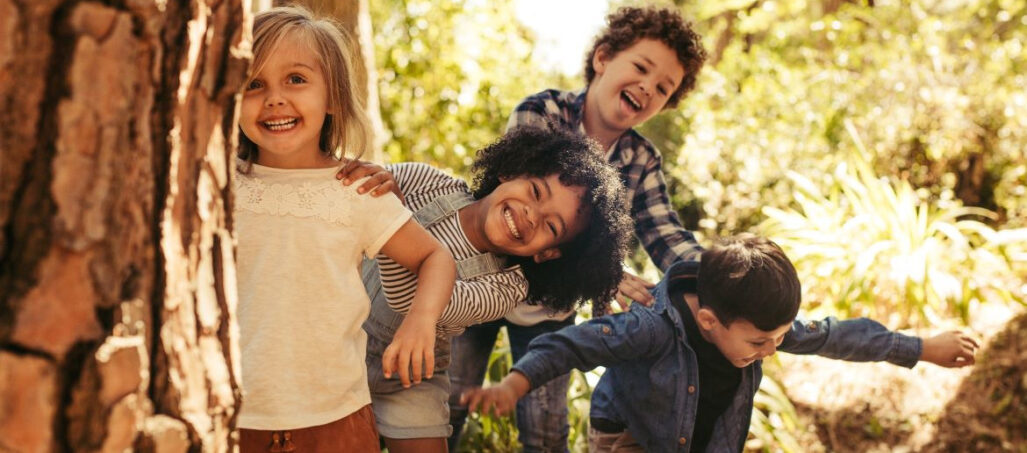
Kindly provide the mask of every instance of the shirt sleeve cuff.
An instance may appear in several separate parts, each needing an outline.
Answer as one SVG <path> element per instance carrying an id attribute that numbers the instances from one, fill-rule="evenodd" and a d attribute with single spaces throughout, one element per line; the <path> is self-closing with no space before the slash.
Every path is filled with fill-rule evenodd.
<path id="1" fill-rule="evenodd" d="M 890 363 L 909 368 L 914 367 L 920 359 L 922 351 L 922 340 L 916 337 L 895 333 L 892 347 L 886 359 Z"/>

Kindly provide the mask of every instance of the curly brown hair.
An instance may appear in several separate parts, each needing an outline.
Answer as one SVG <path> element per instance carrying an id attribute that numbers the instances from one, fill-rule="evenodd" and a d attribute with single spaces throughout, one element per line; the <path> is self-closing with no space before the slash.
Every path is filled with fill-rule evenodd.
<path id="1" fill-rule="evenodd" d="M 633 45 L 641 39 L 650 39 L 661 42 L 674 51 L 684 70 L 684 75 L 678 88 L 669 96 L 665 108 L 675 108 L 682 97 L 695 87 L 697 76 L 705 61 L 707 56 L 700 37 L 692 28 L 692 24 L 684 20 L 677 10 L 664 7 L 646 6 L 648 7 L 623 7 L 605 17 L 608 25 L 597 36 L 585 59 L 585 77 L 586 85 L 591 84 L 596 74 L 593 62 L 596 51 L 601 48 L 610 58 Z"/>
<path id="2" fill-rule="evenodd" d="M 585 136 L 552 124 L 545 127 L 521 126 L 509 131 L 503 137 L 479 151 L 472 166 L 474 176 L 472 193 L 475 199 L 481 199 L 496 189 L 504 179 L 525 176 L 545 177 L 556 174 L 563 185 L 584 188 L 582 203 L 589 208 L 589 222 L 582 232 L 559 247 L 562 253 L 560 258 L 537 263 L 530 257 L 509 256 L 507 262 L 519 264 L 528 282 L 528 303 L 540 305 L 554 312 L 568 311 L 591 299 L 594 316 L 602 315 L 616 291 L 623 274 L 622 264 L 626 256 L 628 242 L 632 233 L 625 192 L 618 173 L 601 159 L 598 144 Z"/>

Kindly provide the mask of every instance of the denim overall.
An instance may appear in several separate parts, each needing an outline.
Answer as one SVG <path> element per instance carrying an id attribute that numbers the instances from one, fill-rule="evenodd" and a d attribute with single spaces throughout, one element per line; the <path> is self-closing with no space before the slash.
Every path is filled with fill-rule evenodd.
<path id="1" fill-rule="evenodd" d="M 401 400 L 404 407 L 391 409 L 375 401 L 375 410 L 383 436 L 397 438 L 420 437 L 449 437 L 448 431 L 440 435 L 426 428 L 420 431 L 416 427 L 395 430 L 399 433 L 389 433 L 389 428 L 381 425 L 390 419 L 397 420 L 396 425 L 408 425 L 400 421 L 409 418 L 421 421 L 428 419 L 436 419 L 449 430 L 449 411 L 447 403 L 450 387 L 447 371 L 450 361 L 450 337 L 437 336 L 435 344 L 435 375 L 408 389 L 403 389 L 397 376 L 385 380 L 382 371 L 381 357 L 406 315 L 391 310 L 382 288 L 379 265 L 375 259 L 365 259 L 362 264 L 362 280 L 371 303 L 370 315 L 362 326 L 368 337 L 366 360 L 369 384 L 373 399 L 380 396 L 393 398 L 398 392 L 405 391 L 403 399 L 397 398 L 388 401 Z M 455 193 L 441 196 L 416 211 L 413 215 L 414 219 L 426 229 L 445 219 L 457 214 L 458 210 L 475 201 L 468 193 Z M 466 280 L 503 271 L 506 265 L 503 259 L 491 253 L 483 253 L 457 261 L 457 279 Z M 438 399 L 442 408 L 435 406 Z"/>

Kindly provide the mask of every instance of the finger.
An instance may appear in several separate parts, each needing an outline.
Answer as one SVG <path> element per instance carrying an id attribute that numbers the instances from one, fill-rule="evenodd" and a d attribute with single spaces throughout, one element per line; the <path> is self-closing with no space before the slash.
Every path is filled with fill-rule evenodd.
<path id="1" fill-rule="evenodd" d="M 425 354 L 425 378 L 429 379 L 433 377 L 435 364 L 434 349 L 428 349 L 428 350 Z"/>
<path id="2" fill-rule="evenodd" d="M 616 296 L 615 300 L 622 311 L 627 311 L 629 308 L 631 302 L 630 298 L 619 292 Z"/>
<path id="3" fill-rule="evenodd" d="M 341 179 L 344 185 L 349 185 L 355 178 L 352 177 L 351 173 L 354 169 L 359 167 L 359 162 L 355 159 L 349 159 L 345 165 L 338 171 L 336 175 L 336 179 Z"/>
<path id="4" fill-rule="evenodd" d="M 383 172 L 379 172 L 370 176 L 362 185 L 358 187 L 357 191 L 362 194 L 366 192 L 370 191 L 380 185 L 387 177 Z"/>
<path id="5" fill-rule="evenodd" d="M 978 342 L 973 338 L 967 335 L 963 335 L 962 338 L 964 342 L 969 342 L 974 348 L 978 348 L 980 347 Z"/>
<path id="6" fill-rule="evenodd" d="M 411 356 L 411 362 L 412 376 L 414 384 L 418 384 L 421 382 L 423 361 L 422 360 L 422 351 L 416 350 Z"/>
<path id="7" fill-rule="evenodd" d="M 469 395 L 469 401 L 467 405 L 469 412 L 480 412 L 479 408 L 483 391 L 477 390 Z"/>
<path id="8" fill-rule="evenodd" d="M 394 345 L 390 344 L 385 350 L 382 357 L 382 367 L 384 376 L 388 379 L 392 377 L 393 372 L 395 372 L 395 364 L 397 349 Z"/>
<path id="9" fill-rule="evenodd" d="M 618 287 L 624 294 L 636 301 L 646 302 L 653 298 L 649 292 L 640 280 L 634 280 L 628 281 L 626 280 L 621 282 L 621 283 Z"/>
<path id="10" fill-rule="evenodd" d="M 372 189 L 371 195 L 376 197 L 394 191 L 395 185 L 394 180 L 389 179 L 379 184 L 373 191 Z"/>
<path id="11" fill-rule="evenodd" d="M 410 388 L 410 379 L 409 370 L 411 355 L 409 351 L 405 350 L 400 352 L 398 358 L 397 369 L 401 383 L 404 388 Z"/>

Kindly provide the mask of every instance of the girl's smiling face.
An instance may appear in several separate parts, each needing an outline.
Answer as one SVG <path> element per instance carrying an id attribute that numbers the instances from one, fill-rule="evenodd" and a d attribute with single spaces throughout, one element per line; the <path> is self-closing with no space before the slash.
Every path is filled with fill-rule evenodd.
<path id="1" fill-rule="evenodd" d="M 241 107 L 240 124 L 243 132 L 259 149 L 257 164 L 279 168 L 315 168 L 331 165 L 332 161 L 319 147 L 320 139 L 326 116 L 329 112 L 327 84 L 318 58 L 308 41 L 293 33 L 282 38 L 281 42 L 272 48 L 259 70 L 246 85 Z"/>
<path id="2" fill-rule="evenodd" d="M 558 258 L 561 254 L 557 247 L 569 241 L 583 231 L 588 221 L 588 210 L 581 204 L 585 188 L 563 185 L 556 173 L 545 177 L 523 176 L 503 181 L 492 193 L 479 201 L 483 204 L 484 213 L 480 227 L 493 252 L 515 256 L 533 256 L 537 262 Z"/>

